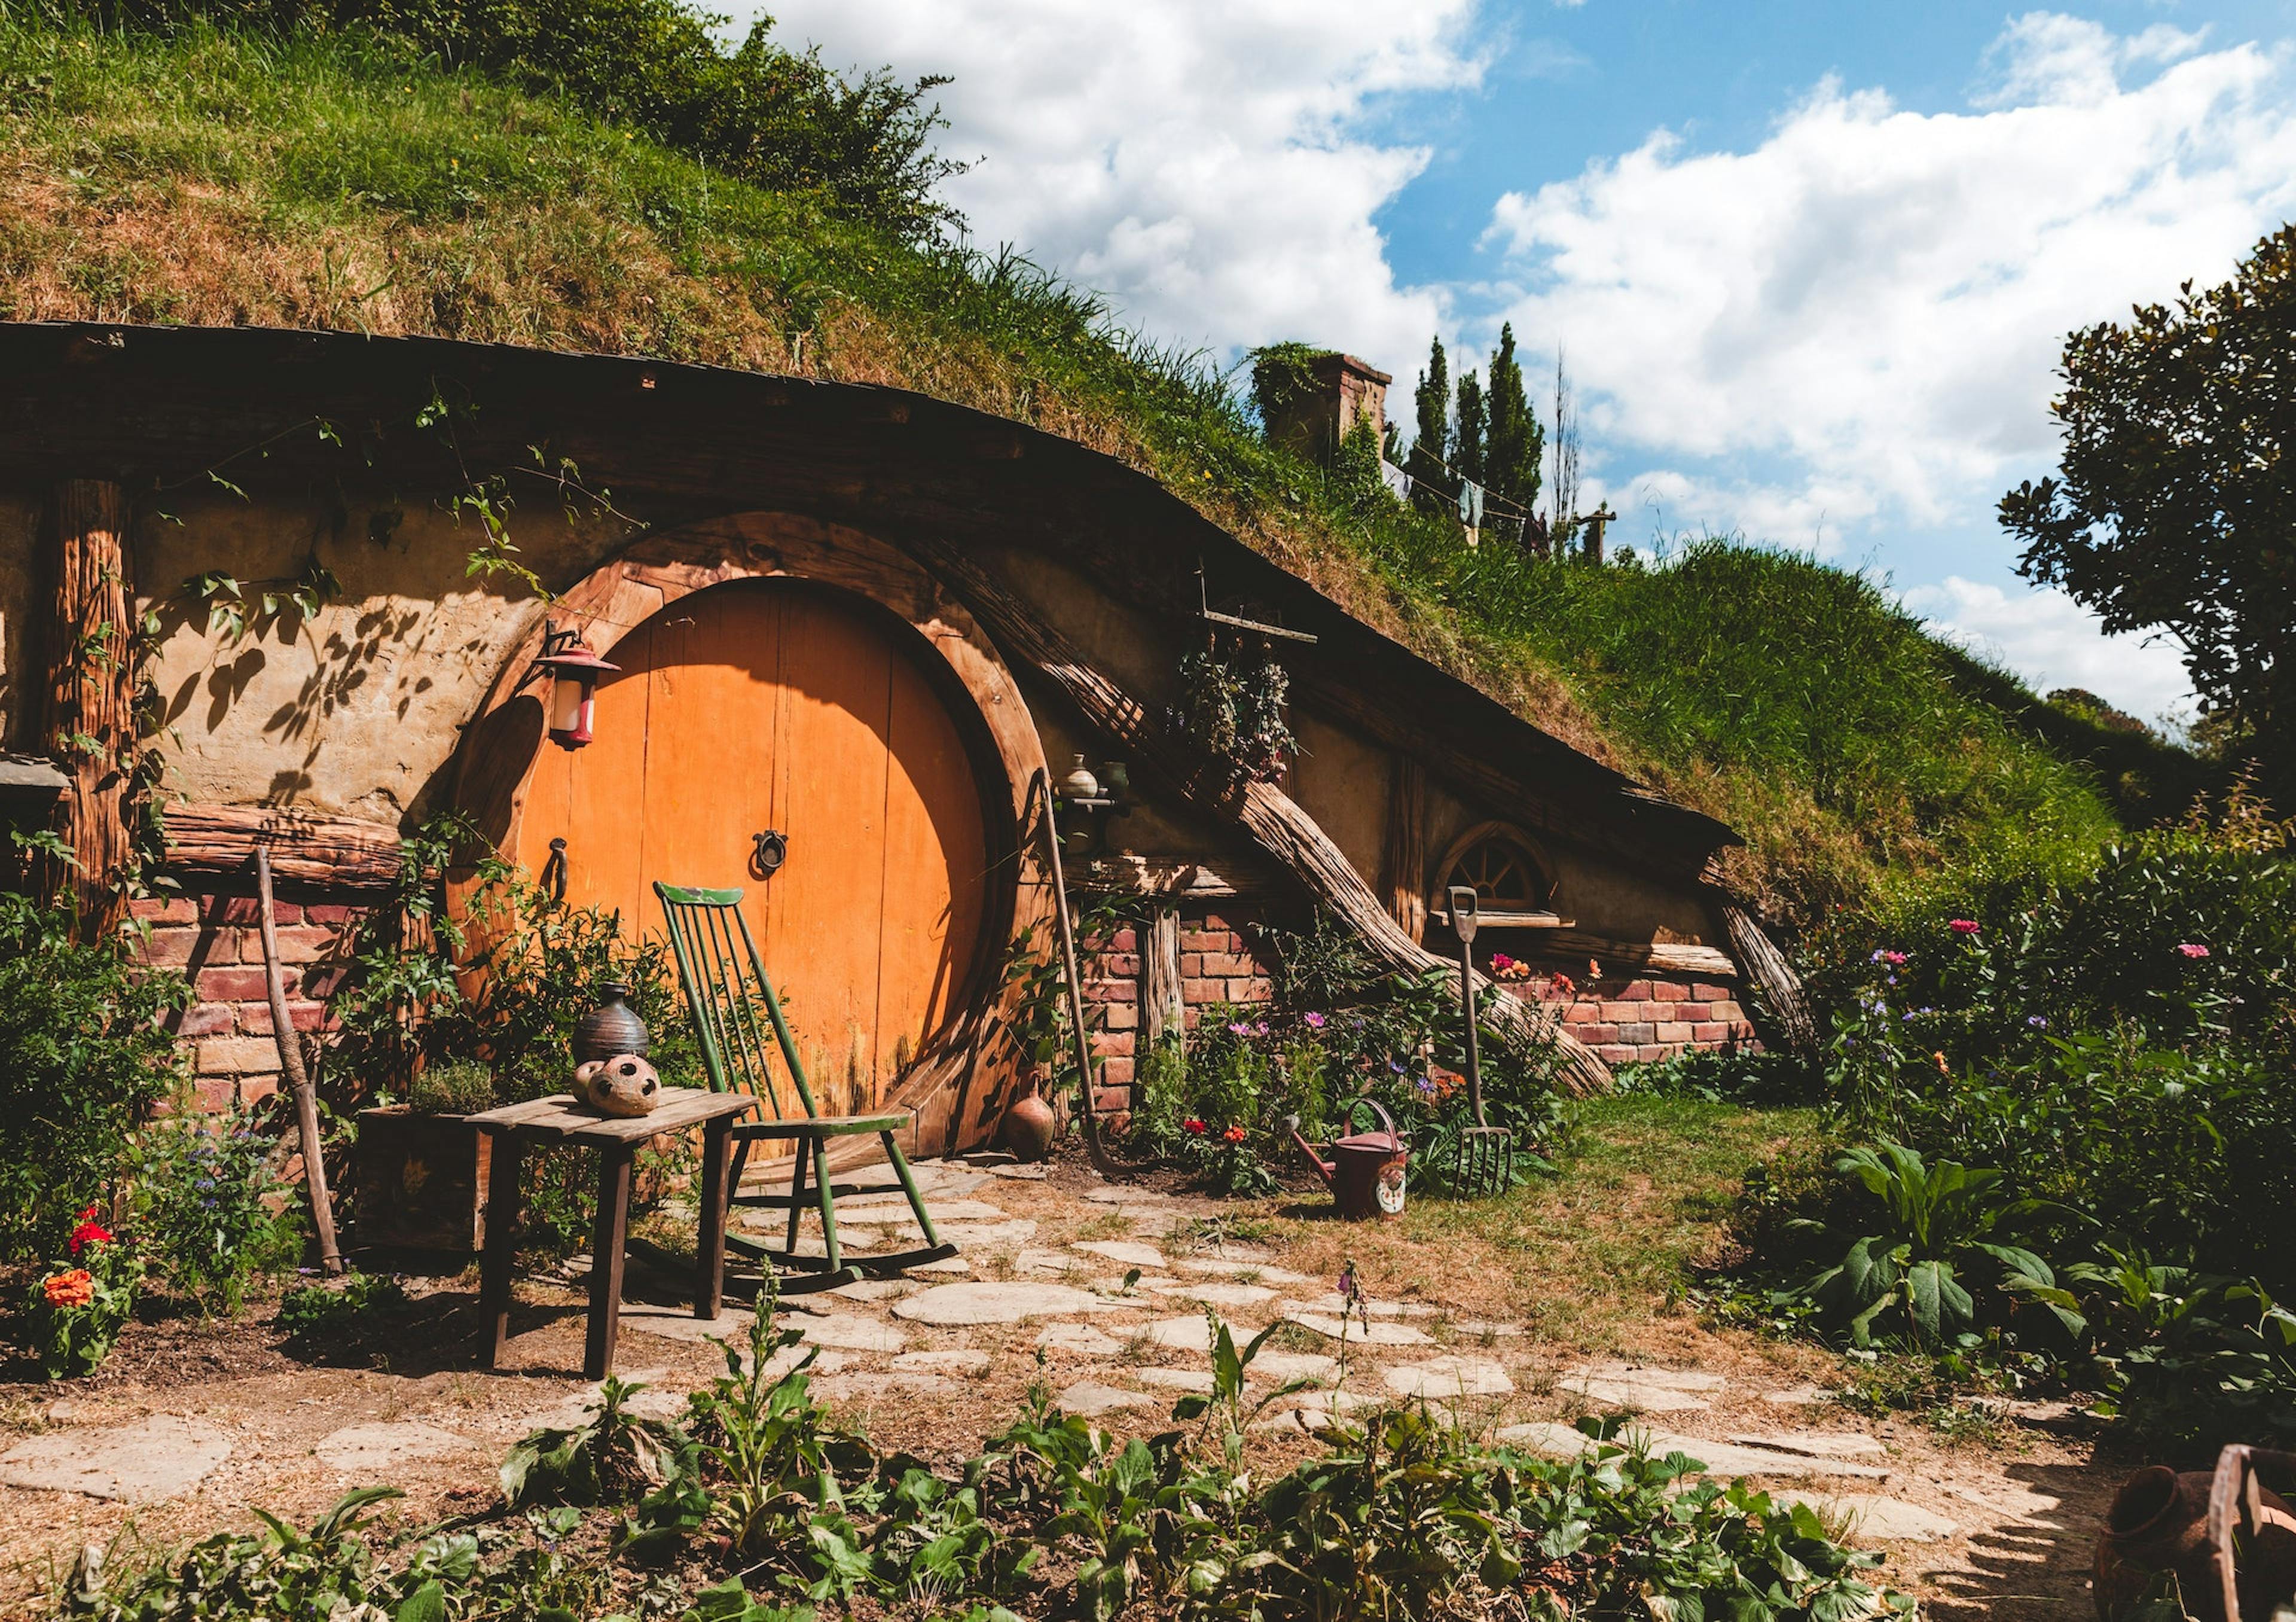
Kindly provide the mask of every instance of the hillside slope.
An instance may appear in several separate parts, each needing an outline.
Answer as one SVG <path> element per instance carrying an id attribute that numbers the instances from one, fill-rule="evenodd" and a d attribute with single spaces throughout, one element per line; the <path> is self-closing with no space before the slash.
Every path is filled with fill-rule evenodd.
<path id="1" fill-rule="evenodd" d="M 2119 810 L 2081 760 L 2112 740 L 2070 715 L 2037 726 L 2038 698 L 1933 641 L 1856 576 L 1766 551 L 1701 545 L 1662 568 L 1593 568 L 1460 546 L 1456 528 L 1353 490 L 1267 447 L 1225 379 L 1200 358 L 1160 351 L 1113 326 L 1101 303 L 1021 259 L 942 245 L 841 209 L 819 188 L 782 192 L 737 181 L 636 131 L 364 37 L 185 26 L 167 35 L 105 33 L 18 17 L 0 23 L 0 93 L 8 118 L 0 193 L 0 318 L 308 325 L 635 354 L 910 387 L 1063 433 L 1150 472 L 1284 565 L 1541 725 L 1744 831 L 1733 884 L 1789 924 L 1966 862 L 2078 863 L 2131 811 L 2158 812 L 2185 770 L 2165 753 L 2144 771 L 2114 768 Z"/>

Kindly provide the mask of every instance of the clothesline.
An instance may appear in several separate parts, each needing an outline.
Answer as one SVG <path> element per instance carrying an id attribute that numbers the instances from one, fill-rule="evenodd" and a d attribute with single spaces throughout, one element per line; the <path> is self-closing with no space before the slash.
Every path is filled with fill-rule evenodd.
<path id="1" fill-rule="evenodd" d="M 1496 509 L 1496 515 L 1528 522 L 1535 515 L 1507 498 L 1495 495 L 1476 482 L 1464 478 L 1439 461 L 1434 464 L 1458 481 L 1457 490 L 1446 490 L 1434 482 L 1419 479 L 1409 472 L 1382 458 L 1381 465 L 1382 480 L 1398 499 L 1408 501 L 1414 490 L 1422 485 L 1458 506 L 1462 522 L 1471 528 L 1480 528 L 1487 509 Z"/>

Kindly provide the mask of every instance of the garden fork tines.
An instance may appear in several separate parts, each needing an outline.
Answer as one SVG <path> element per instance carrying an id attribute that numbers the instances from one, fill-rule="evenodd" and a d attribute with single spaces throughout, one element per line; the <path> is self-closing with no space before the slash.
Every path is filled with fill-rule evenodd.
<path id="1" fill-rule="evenodd" d="M 1513 1184 L 1513 1133 L 1509 1128 L 1491 1126 L 1486 1116 L 1480 1080 L 1478 1023 L 1472 944 L 1480 924 L 1479 898 L 1473 888 L 1462 885 L 1449 888 L 1448 896 L 1452 926 L 1460 943 L 1463 1017 L 1465 1028 L 1465 1068 L 1472 1124 L 1460 1128 L 1452 1181 L 1454 1190 L 1464 1198 L 1479 1198 L 1502 1193 Z"/>

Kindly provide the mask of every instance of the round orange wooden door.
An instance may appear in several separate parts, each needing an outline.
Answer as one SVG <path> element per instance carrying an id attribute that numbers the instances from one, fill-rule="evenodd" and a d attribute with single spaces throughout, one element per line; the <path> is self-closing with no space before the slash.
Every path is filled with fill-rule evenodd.
<path id="1" fill-rule="evenodd" d="M 530 871 L 541 871 L 553 838 L 564 837 L 568 902 L 619 910 L 627 935 L 660 934 L 664 926 L 651 882 L 745 890 L 744 912 L 801 1049 L 820 1110 L 838 1114 L 870 1107 L 966 994 L 980 960 L 988 861 L 979 782 L 950 711 L 907 647 L 915 631 L 868 605 L 793 581 L 725 585 L 688 597 L 627 634 L 607 655 L 623 669 L 597 689 L 593 744 L 571 753 L 545 744 L 529 777 L 512 854 Z M 770 830 L 786 838 L 786 859 L 769 877 L 759 877 L 755 836 Z"/>

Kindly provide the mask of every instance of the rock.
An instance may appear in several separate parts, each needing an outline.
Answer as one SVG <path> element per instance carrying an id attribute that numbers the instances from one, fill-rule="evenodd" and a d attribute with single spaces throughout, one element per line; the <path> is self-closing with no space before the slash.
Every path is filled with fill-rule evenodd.
<path id="1" fill-rule="evenodd" d="M 1763 1394 L 1763 1401 L 1780 1405 L 1814 1405 L 1830 1401 L 1833 1393 L 1808 1384 L 1798 1387 Z"/>
<path id="2" fill-rule="evenodd" d="M 1168 1264 L 1162 1252 L 1152 1245 L 1130 1241 L 1079 1241 L 1070 1245 L 1070 1249 L 1115 1262 L 1125 1266 L 1160 1271 L 1165 1270 Z"/>
<path id="3" fill-rule="evenodd" d="M 1213 1344 L 1213 1332 L 1202 1315 L 1157 1321 L 1147 1327 L 1145 1334 L 1152 1344 L 1168 1348 L 1209 1355 Z"/>
<path id="4" fill-rule="evenodd" d="M 963 1388 L 947 1377 L 929 1372 L 897 1372 L 861 1371 L 835 1375 L 813 1381 L 810 1391 L 824 1401 L 841 1401 L 899 1395 L 957 1395 Z"/>
<path id="5" fill-rule="evenodd" d="M 793 1323 L 809 1345 L 858 1352 L 897 1353 L 906 1344 L 907 1337 L 897 1328 L 871 1320 L 850 1316 L 808 1317 Z"/>
<path id="6" fill-rule="evenodd" d="M 1249 1372 L 1283 1383 L 1297 1379 L 1327 1381 L 1336 1377 L 1340 1365 L 1335 1358 L 1316 1354 L 1300 1354 L 1265 1348 L 1251 1363 Z"/>
<path id="7" fill-rule="evenodd" d="M 1282 1303 L 1282 1310 L 1287 1314 L 1304 1313 L 1336 1317 L 1344 1315 L 1350 1309 L 1348 1298 L 1334 1293 L 1312 1300 L 1287 1299 Z M 1372 1318 L 1424 1318 L 1437 1315 L 1438 1309 L 1426 1305 L 1374 1300 L 1368 1303 L 1366 1309 Z"/>
<path id="8" fill-rule="evenodd" d="M 1046 1325 L 1038 1337 L 1036 1345 L 1046 1349 L 1090 1356 L 1110 1356 L 1121 1349 L 1119 1342 L 1091 1325 L 1057 1322 Z"/>
<path id="9" fill-rule="evenodd" d="M 1141 1281 L 1140 1289 L 1160 1295 L 1180 1297 L 1222 1307 L 1243 1307 L 1259 1305 L 1275 1298 L 1274 1290 L 1254 1285 L 1211 1280 L 1163 1280 Z"/>
<path id="10" fill-rule="evenodd" d="M 904 1230 L 913 1235 L 921 1234 L 921 1229 L 904 1198 L 886 1205 L 849 1211 L 846 1203 L 840 1201 L 837 1209 L 840 1230 L 851 1226 L 889 1227 Z M 978 1199 L 929 1200 L 928 1208 L 938 1230 L 953 1223 L 996 1223 L 1013 1219 L 1002 1208 Z"/>
<path id="11" fill-rule="evenodd" d="M 826 1293 L 848 1299 L 864 1302 L 876 1302 L 898 1298 L 914 1292 L 918 1287 L 914 1281 L 902 1278 L 871 1278 L 835 1287 Z"/>
<path id="12" fill-rule="evenodd" d="M 937 1231 L 941 1240 L 968 1249 L 1012 1248 L 1026 1245 L 1036 1234 L 1038 1225 L 1033 1219 L 1014 1219 L 991 1223 L 955 1223 L 944 1224 L 936 1220 Z"/>
<path id="13" fill-rule="evenodd" d="M 711 1321 L 696 1319 L 690 1309 L 635 1302 L 624 1302 L 619 1320 L 621 1330 L 673 1340 L 697 1343 L 714 1337 L 741 1347 L 747 1345 L 753 1316 L 748 1309 L 728 1309 Z"/>
<path id="14" fill-rule="evenodd" d="M 1092 1418 L 1121 1410 L 1154 1407 L 1153 1400 L 1144 1395 L 1092 1382 L 1080 1382 L 1063 1390 L 1058 1397 L 1057 1405 L 1064 1412 L 1080 1417 Z"/>
<path id="15" fill-rule="evenodd" d="M 1015 1256 L 1013 1263 L 1017 1271 L 1057 1274 L 1062 1274 L 1079 1270 L 1084 1264 L 1079 1258 L 1061 1251 L 1033 1247 L 1021 1249 Z"/>
<path id="16" fill-rule="evenodd" d="M 1493 1439 L 1501 1445 L 1552 1458 L 1572 1459 L 1593 1445 L 1593 1439 L 1569 1425 L 1554 1421 L 1541 1421 L 1505 1426 L 1495 1432 Z"/>
<path id="17" fill-rule="evenodd" d="M 896 1371 L 916 1371 L 976 1377 L 985 1373 L 990 1363 L 989 1353 L 967 1347 L 906 1353 L 892 1358 L 891 1367 Z"/>
<path id="18" fill-rule="evenodd" d="M 1296 1432 L 1311 1435 L 1328 1429 L 1334 1421 L 1331 1411 L 1316 1408 L 1295 1407 L 1269 1413 L 1252 1422 L 1248 1428 L 1256 1432 Z"/>
<path id="19" fill-rule="evenodd" d="M 1368 1325 L 1316 1313 L 1286 1313 L 1285 1320 L 1334 1339 L 1345 1339 L 1350 1346 L 1417 1346 L 1435 1345 L 1431 1338 L 1414 1327 L 1389 1320 L 1375 1319 Z"/>
<path id="20" fill-rule="evenodd" d="M 1710 1404 L 1692 1392 L 1718 1390 L 1726 1383 L 1720 1376 L 1614 1363 L 1587 1365 L 1566 1371 L 1557 1384 L 1559 1389 L 1586 1397 L 1594 1404 L 1655 1412 L 1706 1411 Z"/>
<path id="21" fill-rule="evenodd" d="M 189 1491 L 230 1457 L 233 1444 L 219 1431 L 200 1420 L 169 1415 L 159 1415 L 96 1429 L 66 1430 L 29 1437 L 0 1455 L 0 1485 L 41 1490 L 81 1493 L 97 1498 L 134 1504 L 166 1499 Z"/>
<path id="22" fill-rule="evenodd" d="M 1209 1394 L 1213 1389 L 1213 1378 L 1210 1371 L 1152 1366 L 1133 1370 L 1133 1376 L 1142 1383 L 1155 1387 L 1203 1394 Z"/>
<path id="23" fill-rule="evenodd" d="M 321 1461 L 339 1471 L 379 1478 L 403 1463 L 462 1452 L 473 1445 L 466 1438 L 432 1426 L 411 1421 L 359 1424 L 340 1429 L 322 1439 L 312 1451 Z"/>
<path id="24" fill-rule="evenodd" d="M 898 1318 L 944 1327 L 1021 1322 L 1033 1317 L 1092 1313 L 1105 1309 L 1105 1302 L 1088 1292 L 1061 1284 L 1015 1281 L 1002 1283 L 981 1282 L 938 1286 L 895 1303 L 891 1310 Z"/>
<path id="25" fill-rule="evenodd" d="M 1805 1503 L 1822 1515 L 1848 1521 L 1849 1541 L 1915 1542 L 1938 1541 L 1952 1536 L 1957 1529 L 1956 1523 L 1935 1512 L 1900 1499 L 1869 1494 L 1844 1494 L 1820 1496 L 1779 1494 L 1783 1502 Z"/>
<path id="26" fill-rule="evenodd" d="M 1435 1401 L 1448 1401 L 1469 1397 L 1505 1396 L 1513 1392 L 1514 1386 L 1503 1366 L 1485 1359 L 1446 1356 L 1422 1364 L 1390 1367 L 1382 1371 L 1387 1388 L 1400 1396 Z"/>
<path id="27" fill-rule="evenodd" d="M 1526 1331 L 1521 1325 L 1472 1319 L 1454 1320 L 1450 1327 L 1456 1335 L 1461 1338 L 1488 1339 L 1521 1338 Z"/>
<path id="28" fill-rule="evenodd" d="M 1130 1185 L 1103 1183 L 1085 1190 L 1081 1195 L 1082 1199 L 1095 1204 L 1118 1206 L 1130 1204 L 1146 1205 L 1162 1203 L 1165 1197 Z"/>
<path id="29" fill-rule="evenodd" d="M 1797 1430 L 1731 1435 L 1728 1439 L 1734 1444 L 1786 1453 L 1839 1458 L 1885 1457 L 1886 1446 L 1877 1438 L 1859 1432 Z"/>
<path id="30" fill-rule="evenodd" d="M 990 1176 L 1006 1180 L 1040 1182 L 1045 1180 L 1047 1169 L 1042 1163 L 999 1165 L 988 1168 Z"/>
<path id="31" fill-rule="evenodd" d="M 1707 1475 L 1727 1478 L 1757 1477 L 1775 1481 L 1836 1478 L 1886 1480 L 1890 1471 L 1883 1468 L 1636 1428 L 1613 1439 L 1623 1445 L 1640 1446 L 1656 1459 L 1679 1453 L 1701 1462 Z M 1596 1445 L 1595 1439 L 1570 1426 L 1551 1422 L 1505 1427 L 1496 1433 L 1496 1440 L 1554 1457 L 1571 1457 Z"/>
<path id="32" fill-rule="evenodd" d="M 1242 1282 L 1291 1287 L 1313 1281 L 1308 1277 L 1256 1258 L 1231 1256 L 1197 1256 L 1177 1258 L 1172 1264 L 1176 1270 L 1206 1274 Z"/>
<path id="33" fill-rule="evenodd" d="M 969 1274 L 973 1271 L 972 1262 L 961 1256 L 954 1256 L 930 1263 L 919 1264 L 904 1271 L 911 1272 L 942 1274 Z"/>

